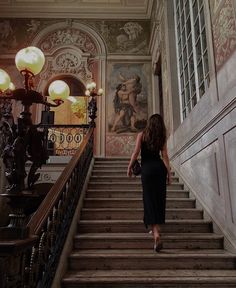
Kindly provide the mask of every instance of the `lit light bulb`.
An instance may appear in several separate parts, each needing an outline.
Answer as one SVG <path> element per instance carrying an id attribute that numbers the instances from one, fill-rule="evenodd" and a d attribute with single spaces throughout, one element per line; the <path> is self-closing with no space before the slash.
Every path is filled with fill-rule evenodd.
<path id="1" fill-rule="evenodd" d="M 55 80 L 57 81 L 53 81 L 49 86 L 48 90 L 50 97 L 51 100 L 64 100 L 68 98 L 70 93 L 70 91 L 69 87 L 64 81 L 60 80 Z"/>
<path id="2" fill-rule="evenodd" d="M 33 75 L 36 75 L 41 72 L 45 62 L 45 58 L 43 53 L 40 49 L 36 47 L 31 46 L 23 49 L 22 49 L 16 54 L 15 61 L 17 69 L 21 72 L 21 71 L 26 70 L 30 71 Z"/>
<path id="3" fill-rule="evenodd" d="M 91 82 L 90 86 L 91 84 L 91 89 L 95 89 L 96 87 L 96 83 L 95 82 Z"/>
<path id="4" fill-rule="evenodd" d="M 15 85 L 11 82 L 10 81 L 9 88 L 12 92 L 13 91 L 15 90 Z"/>
<path id="5" fill-rule="evenodd" d="M 104 92 L 102 88 L 99 89 L 97 94 L 100 96 L 104 94 L 102 93 Z"/>
<path id="6" fill-rule="evenodd" d="M 7 72 L 6 72 L 2 69 L 0 69 L 0 91 L 2 91 L 2 92 L 8 89 L 11 81 L 10 78 L 10 77 Z"/>
<path id="7" fill-rule="evenodd" d="M 87 84 L 86 89 L 90 91 L 95 89 L 96 87 L 96 83 L 95 82 L 91 82 Z"/>
<path id="8" fill-rule="evenodd" d="M 86 96 L 90 96 L 90 91 L 88 90 L 86 90 L 85 93 Z"/>

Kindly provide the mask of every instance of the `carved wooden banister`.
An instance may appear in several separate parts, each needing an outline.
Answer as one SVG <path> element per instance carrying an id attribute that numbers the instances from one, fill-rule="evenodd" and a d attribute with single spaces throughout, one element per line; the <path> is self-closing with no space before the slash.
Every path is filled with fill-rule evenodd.
<path id="1" fill-rule="evenodd" d="M 64 245 L 67 234 L 86 178 L 93 154 L 93 128 L 91 127 L 85 137 L 77 152 L 72 158 L 60 176 L 26 226 L 30 228 L 30 237 L 26 239 L 9 242 L 4 242 L 0 241 L 0 275 L 1 287 L 6 288 L 24 287 L 25 288 L 50 288 L 56 270 L 60 255 Z M 6 249 L 10 252 L 11 248 L 15 249 L 11 253 L 2 253 Z"/>
<path id="2" fill-rule="evenodd" d="M 93 132 L 92 128 L 87 134 L 79 149 L 74 156 L 67 165 L 58 179 L 51 189 L 38 209 L 29 222 L 27 226 L 30 227 L 30 233 L 33 234 L 37 235 L 47 218 L 49 213 L 53 207 L 55 203 L 59 198 L 69 178 L 76 166 L 87 144 Z"/>

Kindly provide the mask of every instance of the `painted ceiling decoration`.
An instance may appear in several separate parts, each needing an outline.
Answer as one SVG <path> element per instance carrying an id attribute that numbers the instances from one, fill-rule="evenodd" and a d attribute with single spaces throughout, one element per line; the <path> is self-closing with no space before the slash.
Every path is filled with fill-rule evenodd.
<path id="1" fill-rule="evenodd" d="M 118 21 L 112 20 L 86 20 L 70 19 L 70 21 L 63 19 L 41 19 L 19 18 L 15 19 L 11 18 L 3 19 L 0 18 L 0 52 L 15 55 L 16 50 L 24 47 L 25 43 L 32 44 L 38 46 L 39 44 L 44 53 L 50 54 L 52 49 L 63 44 L 64 45 L 74 45 L 83 51 L 87 51 L 93 55 L 98 54 L 93 43 L 88 39 L 88 35 L 85 35 L 83 31 L 80 31 L 81 27 L 89 26 L 100 35 L 102 36 L 106 44 L 108 53 L 125 54 L 146 55 L 148 52 L 148 46 L 150 35 L 150 21 L 146 20 L 122 20 Z M 45 35 L 43 35 L 48 29 L 50 32 L 45 40 Z M 38 43 L 37 39 L 44 39 L 44 43 Z M 50 28 L 55 26 L 54 30 L 50 31 Z"/>

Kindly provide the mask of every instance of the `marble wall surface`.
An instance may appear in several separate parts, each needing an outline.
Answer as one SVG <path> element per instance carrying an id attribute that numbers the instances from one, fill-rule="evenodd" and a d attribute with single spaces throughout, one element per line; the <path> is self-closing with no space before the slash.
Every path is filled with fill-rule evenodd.
<path id="1" fill-rule="evenodd" d="M 236 135 L 236 76 L 235 72 L 236 62 L 236 22 L 234 1 L 226 0 L 228 1 L 210 1 L 211 5 L 208 11 L 211 15 L 212 22 L 208 29 L 213 35 L 212 41 L 213 53 L 214 57 L 210 59 L 210 65 L 215 66 L 215 70 L 211 68 L 211 80 L 209 89 L 189 115 L 181 124 L 176 131 L 172 133 L 169 139 L 169 148 L 172 165 L 178 170 L 190 189 L 195 193 L 199 201 L 224 233 L 235 249 L 236 247 Z"/>

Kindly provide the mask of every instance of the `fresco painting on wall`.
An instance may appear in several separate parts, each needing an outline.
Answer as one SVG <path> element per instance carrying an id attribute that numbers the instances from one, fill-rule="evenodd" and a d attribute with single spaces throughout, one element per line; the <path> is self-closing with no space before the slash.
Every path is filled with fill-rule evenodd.
<path id="1" fill-rule="evenodd" d="M 111 69 L 111 73 L 109 82 L 108 117 L 108 132 L 113 134 L 128 133 L 135 133 L 142 130 L 146 126 L 147 116 L 147 80 L 144 73 L 143 68 L 144 64 L 134 64 L 130 65 L 120 64 L 114 64 Z"/>
<path id="2" fill-rule="evenodd" d="M 95 49 L 88 43 L 86 35 L 82 32 L 79 32 L 75 29 L 71 28 L 73 23 L 73 25 L 81 23 L 87 24 L 101 34 L 105 40 L 107 47 L 109 53 L 144 55 L 148 54 L 148 46 L 150 35 L 150 21 L 117 21 L 102 20 L 98 21 L 92 20 L 85 20 L 69 19 L 64 21 L 65 25 L 65 28 L 61 28 L 62 19 L 20 19 L 22 18 L 11 19 L 3 18 L 0 22 L 0 50 L 9 53 L 13 53 L 17 50 L 24 47 L 26 43 L 31 43 L 35 37 L 39 32 L 48 27 L 57 23 L 59 28 L 54 33 L 50 34 L 46 42 L 41 44 L 44 46 L 40 48 L 47 50 L 53 45 L 58 46 L 58 44 L 75 44 L 77 47 L 81 45 L 86 46 L 86 51 Z"/>
<path id="3" fill-rule="evenodd" d="M 217 0 L 213 1 L 210 1 L 212 18 L 211 16 L 212 23 L 213 35 L 213 41 L 216 59 L 215 58 L 216 64 L 216 68 L 218 72 L 223 65 L 227 60 L 228 60 L 235 50 L 236 46 L 236 21 L 235 10 L 233 5 L 233 1 L 229 0 L 225 1 L 221 0 Z"/>

